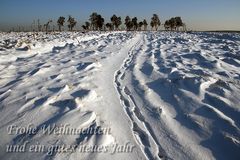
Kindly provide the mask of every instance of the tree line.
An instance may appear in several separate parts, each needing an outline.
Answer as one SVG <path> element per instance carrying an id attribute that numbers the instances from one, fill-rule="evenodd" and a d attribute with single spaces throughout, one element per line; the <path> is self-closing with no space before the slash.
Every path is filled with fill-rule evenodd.
<path id="1" fill-rule="evenodd" d="M 105 23 L 105 19 L 99 14 L 95 12 L 93 12 L 89 17 L 89 21 L 87 21 L 80 27 L 82 27 L 84 31 L 115 31 L 120 30 L 121 25 L 125 26 L 124 30 L 129 31 L 142 31 L 142 30 L 146 31 L 149 25 L 146 19 L 142 20 L 144 21 L 139 21 L 137 17 L 134 17 L 126 16 L 124 20 L 119 16 L 115 15 L 115 14 L 111 17 L 109 22 Z M 165 30 L 178 31 L 181 26 L 183 28 L 182 29 L 186 31 L 186 26 L 183 22 L 181 18 L 182 17 L 174 17 L 166 21 L 163 25 L 165 29 Z M 74 17 L 70 16 L 68 16 L 67 20 L 65 17 L 61 16 L 60 16 L 57 21 L 58 31 L 62 32 L 62 29 L 67 22 L 68 31 L 73 31 L 77 24 L 77 22 Z M 150 24 L 151 30 L 153 30 L 157 31 L 161 25 L 160 17 L 156 14 L 152 14 L 154 15 L 151 17 Z M 49 27 L 52 22 L 53 24 L 52 20 L 47 21 L 47 23 L 42 26 L 38 19 L 38 31 L 43 31 L 44 29 L 47 33 L 49 31 Z M 55 30 L 54 28 L 53 26 L 53 30 Z M 123 29 L 122 27 L 121 30 Z"/>

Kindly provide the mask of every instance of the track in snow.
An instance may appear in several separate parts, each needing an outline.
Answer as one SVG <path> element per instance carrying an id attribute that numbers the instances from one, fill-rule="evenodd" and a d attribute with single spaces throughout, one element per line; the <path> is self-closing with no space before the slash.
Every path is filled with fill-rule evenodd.
<path id="1" fill-rule="evenodd" d="M 132 132 L 137 142 L 144 153 L 147 159 L 151 160 L 154 159 L 167 159 L 166 155 L 160 145 L 156 138 L 156 136 L 153 131 L 150 124 L 147 122 L 141 112 L 141 110 L 137 105 L 132 95 L 130 90 L 128 88 L 123 82 L 125 74 L 127 71 L 132 62 L 134 57 L 142 51 L 143 44 L 144 46 L 145 44 L 145 35 L 136 35 L 138 36 L 138 40 L 134 46 L 129 50 L 128 55 L 128 56 L 124 61 L 120 69 L 115 73 L 114 80 L 115 86 L 120 98 L 121 104 L 122 104 L 125 111 L 125 112 L 129 118 L 132 126 Z"/>
<path id="2" fill-rule="evenodd" d="M 65 144 L 92 144 L 96 145 L 122 143 L 127 141 L 138 146 L 130 153 L 113 154 L 110 156 L 105 154 L 85 153 L 53 154 L 50 159 L 175 159 L 217 159 L 221 160 L 230 159 L 240 159 L 240 110 L 239 106 L 240 102 L 240 49 L 239 45 L 240 39 L 240 34 L 212 33 L 148 32 L 109 32 L 105 33 L 91 32 L 85 34 L 69 32 L 49 35 L 40 32 L 36 39 L 27 33 L 0 33 L 0 131 L 1 135 L 0 154 L 1 159 L 26 159 L 30 157 L 34 159 L 48 158 L 45 153 L 31 154 L 6 153 L 3 147 L 7 144 L 22 144 L 27 139 L 32 145 L 39 141 L 43 144 L 57 144 L 58 140 Z M 45 125 L 69 123 L 74 127 L 89 128 L 93 126 L 110 127 L 114 133 L 104 136 L 90 135 L 60 136 L 32 135 L 26 134 L 8 135 L 6 127 L 12 124 L 26 126 L 29 122 L 33 123 L 38 129 Z"/>

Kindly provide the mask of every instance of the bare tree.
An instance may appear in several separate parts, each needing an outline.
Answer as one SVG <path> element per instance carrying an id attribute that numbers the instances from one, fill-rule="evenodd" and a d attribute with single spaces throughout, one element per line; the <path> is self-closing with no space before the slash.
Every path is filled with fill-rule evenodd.
<path id="1" fill-rule="evenodd" d="M 42 25 L 40 23 L 40 19 L 37 20 L 38 29 L 39 33 L 42 29 Z"/>
<path id="2" fill-rule="evenodd" d="M 45 31 L 48 32 L 50 22 L 51 24 L 52 22 L 52 20 L 49 20 L 45 25 L 44 23 Z"/>
<path id="3" fill-rule="evenodd" d="M 60 33 L 61 31 L 61 27 L 64 26 L 65 21 L 65 17 L 61 16 L 57 19 L 59 20 L 57 22 L 59 29 Z"/>
<path id="4" fill-rule="evenodd" d="M 150 22 L 151 30 L 153 30 L 154 26 L 154 22 L 152 21 Z"/>
<path id="5" fill-rule="evenodd" d="M 164 26 L 165 30 L 169 30 L 171 26 L 170 23 L 169 19 L 168 21 L 167 19 L 164 24 Z"/>
<path id="6" fill-rule="evenodd" d="M 112 31 L 114 28 L 113 24 L 111 23 L 106 23 L 106 28 L 110 31 Z"/>
<path id="7" fill-rule="evenodd" d="M 75 19 L 71 16 L 69 16 L 68 21 L 69 25 L 68 23 L 69 32 L 70 30 L 71 32 L 76 25 L 77 21 L 75 21 Z"/>
<path id="8" fill-rule="evenodd" d="M 85 22 L 85 25 L 82 25 L 82 28 L 87 31 L 90 29 L 90 23 L 89 22 Z"/>
<path id="9" fill-rule="evenodd" d="M 181 17 L 175 17 L 176 24 L 176 28 L 178 32 L 179 30 L 179 28 L 183 26 L 183 23 Z"/>
<path id="10" fill-rule="evenodd" d="M 97 28 L 98 30 L 102 30 L 104 25 L 104 18 L 100 15 L 98 15 L 97 18 Z"/>
<path id="11" fill-rule="evenodd" d="M 98 15 L 96 12 L 93 12 L 90 16 L 89 20 L 91 24 L 91 29 L 93 30 L 97 30 L 97 27 Z"/>
<path id="12" fill-rule="evenodd" d="M 92 30 L 102 30 L 104 26 L 104 19 L 101 15 L 96 13 L 97 12 L 93 12 L 90 16 L 89 21 L 90 19 L 91 25 Z"/>
<path id="13" fill-rule="evenodd" d="M 152 29 L 154 26 L 156 31 L 157 31 L 159 26 L 161 25 L 160 19 L 159 18 L 157 14 L 153 14 L 153 17 L 151 19 L 151 23 Z"/>
<path id="14" fill-rule="evenodd" d="M 137 16 L 136 18 L 135 16 L 132 20 L 133 28 L 135 30 L 139 29 L 138 28 Z"/>
<path id="15" fill-rule="evenodd" d="M 141 31 L 142 30 L 143 22 L 139 22 L 138 25 L 138 30 Z"/>
<path id="16" fill-rule="evenodd" d="M 172 17 L 172 18 L 166 21 L 165 22 L 164 26 L 166 30 L 172 29 L 171 30 L 171 31 L 176 30 L 178 31 L 180 27 L 183 27 L 183 30 L 185 30 L 184 23 L 182 21 L 181 17 Z"/>
<path id="17" fill-rule="evenodd" d="M 121 17 L 117 17 L 115 14 L 111 17 L 111 21 L 113 25 L 115 28 L 115 30 L 118 30 L 120 25 L 122 24 Z"/>
<path id="18" fill-rule="evenodd" d="M 132 29 L 133 25 L 133 24 L 130 17 L 128 16 L 126 16 L 125 21 L 126 30 L 129 31 Z"/>
<path id="19" fill-rule="evenodd" d="M 148 24 L 145 18 L 143 21 L 144 29 L 146 32 Z"/>
<path id="20" fill-rule="evenodd" d="M 35 20 L 33 20 L 33 23 L 31 25 L 31 31 L 33 31 L 34 33 L 35 29 Z"/>

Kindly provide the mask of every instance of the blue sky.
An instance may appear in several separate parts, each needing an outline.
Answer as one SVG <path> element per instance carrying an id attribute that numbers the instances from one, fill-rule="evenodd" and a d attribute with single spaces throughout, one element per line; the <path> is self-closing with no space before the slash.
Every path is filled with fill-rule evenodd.
<path id="1" fill-rule="evenodd" d="M 176 16 L 181 16 L 189 28 L 193 30 L 211 30 L 215 29 L 224 30 L 240 30 L 240 0 L 164 0 L 94 0 L 0 0 L 0 28 L 16 25 L 30 25 L 34 20 L 40 19 L 43 24 L 49 19 L 53 19 L 55 21 L 60 16 L 66 16 L 71 15 L 78 20 L 78 28 L 84 21 L 88 20 L 89 15 L 94 11 L 95 11 L 102 15 L 105 19 L 105 21 L 109 21 L 109 19 L 114 13 L 120 16 L 124 19 L 126 15 L 132 16 L 137 16 L 140 21 L 145 17 L 148 21 L 154 13 L 158 14 L 162 23 L 168 18 Z"/>

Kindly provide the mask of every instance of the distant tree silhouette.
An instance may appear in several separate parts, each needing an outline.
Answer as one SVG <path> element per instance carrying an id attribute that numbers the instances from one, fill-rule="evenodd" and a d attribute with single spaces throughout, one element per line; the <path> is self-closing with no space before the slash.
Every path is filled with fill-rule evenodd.
<path id="1" fill-rule="evenodd" d="M 85 25 L 82 25 L 82 27 L 84 30 L 88 30 L 87 29 Z"/>
<path id="2" fill-rule="evenodd" d="M 153 30 L 154 26 L 154 22 L 152 21 L 150 22 L 151 30 Z"/>
<path id="3" fill-rule="evenodd" d="M 90 23 L 89 22 L 85 22 L 85 25 L 82 25 L 82 28 L 85 30 L 89 30 L 90 28 Z"/>
<path id="4" fill-rule="evenodd" d="M 181 17 L 175 17 L 176 27 L 177 31 L 179 31 L 179 27 L 182 27 L 183 25 L 183 23 Z"/>
<path id="5" fill-rule="evenodd" d="M 133 29 L 136 30 L 138 29 L 138 26 L 137 17 L 134 17 L 132 20 Z"/>
<path id="6" fill-rule="evenodd" d="M 34 33 L 35 29 L 35 20 L 33 20 L 33 23 L 31 25 L 31 31 L 33 31 Z"/>
<path id="7" fill-rule="evenodd" d="M 133 25 L 129 23 L 131 23 L 131 18 L 128 16 L 126 16 L 125 21 L 126 30 L 129 31 L 131 30 L 132 26 Z"/>
<path id="8" fill-rule="evenodd" d="M 119 28 L 119 27 L 122 23 L 121 17 L 118 17 L 117 20 L 116 25 L 117 31 Z"/>
<path id="9" fill-rule="evenodd" d="M 102 30 L 104 23 L 104 17 L 103 19 L 101 15 L 98 15 L 97 18 L 97 28 L 98 30 Z"/>
<path id="10" fill-rule="evenodd" d="M 169 21 L 170 26 L 171 30 L 171 31 L 176 30 L 176 19 L 175 18 L 171 18 Z"/>
<path id="11" fill-rule="evenodd" d="M 143 22 L 139 22 L 138 25 L 138 30 L 141 31 L 142 30 Z"/>
<path id="12" fill-rule="evenodd" d="M 110 19 L 112 23 L 113 24 L 114 24 L 117 18 L 118 17 L 114 14 Z"/>
<path id="13" fill-rule="evenodd" d="M 143 21 L 144 29 L 146 32 L 148 24 L 145 18 Z"/>
<path id="14" fill-rule="evenodd" d="M 106 27 L 109 31 L 113 31 L 114 27 L 112 23 L 108 23 L 107 22 Z"/>
<path id="15" fill-rule="evenodd" d="M 170 21 L 168 20 L 166 20 L 164 24 L 164 26 L 165 30 L 169 30 L 171 28 Z"/>
<path id="16" fill-rule="evenodd" d="M 75 20 L 72 16 L 69 16 L 68 21 L 69 24 L 68 25 L 69 31 L 72 31 L 74 27 L 75 27 L 77 22 Z"/>
<path id="17" fill-rule="evenodd" d="M 121 17 L 117 17 L 115 14 L 111 17 L 110 21 L 111 20 L 113 27 L 114 25 L 115 30 L 118 30 L 120 25 L 122 24 Z"/>
<path id="18" fill-rule="evenodd" d="M 95 12 L 93 12 L 90 16 L 89 20 L 90 20 L 91 25 L 90 25 L 92 30 L 102 30 L 102 28 L 104 24 L 104 18 L 101 18 L 103 17 Z"/>
<path id="19" fill-rule="evenodd" d="M 110 18 L 110 19 L 113 26 L 116 28 L 116 26 L 115 26 L 117 19 L 116 21 L 117 17 L 115 14 Z"/>
<path id="20" fill-rule="evenodd" d="M 61 31 L 61 27 L 64 25 L 65 21 L 65 17 L 61 16 L 57 19 L 59 20 L 57 22 L 59 29 L 60 33 Z"/>
<path id="21" fill-rule="evenodd" d="M 42 29 L 42 25 L 40 23 L 40 19 L 37 20 L 38 29 L 39 33 Z"/>
<path id="22" fill-rule="evenodd" d="M 175 30 L 179 30 L 180 27 L 183 27 L 183 30 L 186 30 L 185 24 L 183 23 L 181 17 L 173 17 L 170 19 L 165 21 L 165 22 L 164 26 L 166 30 L 172 29 L 171 30 L 171 31 Z"/>
<path id="23" fill-rule="evenodd" d="M 52 21 L 53 20 L 49 20 L 45 25 L 44 23 L 45 31 L 48 32 L 49 25 Z"/>
<path id="24" fill-rule="evenodd" d="M 90 28 L 90 23 L 89 22 L 85 22 L 86 29 L 89 30 Z"/>
<path id="25" fill-rule="evenodd" d="M 97 26 L 98 14 L 95 12 L 93 12 L 90 16 L 89 20 L 91 24 L 91 29 L 93 30 L 97 30 Z"/>
<path id="26" fill-rule="evenodd" d="M 104 24 L 104 19 L 101 15 L 96 13 L 97 12 L 93 12 L 90 16 L 89 21 L 91 22 L 85 22 L 85 24 L 81 27 L 85 30 L 106 30 L 106 28 L 110 31 L 114 30 L 118 30 L 122 23 L 122 19 L 114 14 L 110 19 L 111 21 L 110 23 Z M 138 22 L 138 21 L 137 17 L 131 18 L 128 16 L 125 17 L 125 22 L 126 30 L 128 31 L 135 30 L 133 31 L 139 30 L 140 32 L 143 28 L 143 30 L 147 30 L 148 26 L 146 19 L 142 21 Z M 172 30 L 170 31 L 176 30 L 178 31 L 182 28 L 183 31 L 186 31 L 186 25 L 182 20 L 180 16 L 176 16 L 178 17 L 173 17 L 168 20 L 165 21 L 164 26 L 165 30 Z M 49 28 L 49 24 L 53 21 L 51 20 L 50 20 L 45 24 L 42 27 L 40 24 L 40 20 L 38 19 L 36 24 L 34 20 L 31 26 L 32 30 L 34 29 L 34 31 L 37 25 L 37 31 L 44 31 L 48 32 L 50 27 Z M 153 14 L 153 15 L 149 24 L 150 24 L 152 30 L 156 30 L 156 32 L 161 24 L 160 20 L 157 14 Z M 77 22 L 72 16 L 69 16 L 67 21 L 68 23 L 67 28 L 68 26 L 69 31 L 72 31 L 75 26 L 76 26 Z M 58 24 L 59 31 L 61 31 L 63 26 L 64 26 L 65 21 L 65 17 L 61 16 L 60 16 L 57 21 L 57 26 Z M 54 28 L 51 30 L 55 30 L 55 26 L 53 24 L 52 28 Z M 19 26 L 18 28 L 19 32 L 21 30 Z"/>
<path id="27" fill-rule="evenodd" d="M 161 25 L 160 19 L 159 18 L 157 14 L 153 14 L 153 17 L 151 19 L 151 23 L 152 29 L 154 26 L 156 31 L 157 31 L 159 26 Z"/>

